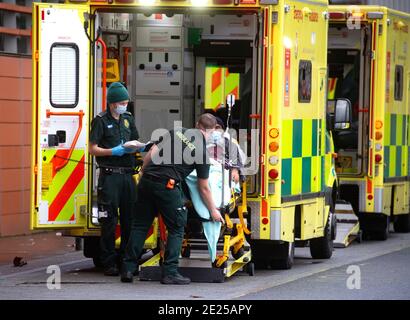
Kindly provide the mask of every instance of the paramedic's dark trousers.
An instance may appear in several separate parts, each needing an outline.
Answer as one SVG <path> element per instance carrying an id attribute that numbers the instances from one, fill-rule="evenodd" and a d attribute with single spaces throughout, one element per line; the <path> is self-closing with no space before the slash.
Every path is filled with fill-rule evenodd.
<path id="1" fill-rule="evenodd" d="M 100 245 L 101 253 L 100 257 L 104 268 L 109 268 L 115 266 L 117 262 L 117 256 L 115 248 L 116 228 L 119 216 L 121 232 L 120 259 L 123 257 L 125 249 L 130 233 L 131 219 L 136 200 L 136 186 L 131 174 L 109 174 L 101 173 L 99 177 L 98 188 L 98 206 L 99 212 L 106 212 L 107 217 L 99 218 L 101 226 L 101 238 Z"/>
<path id="2" fill-rule="evenodd" d="M 166 189 L 166 181 L 158 182 L 143 176 L 138 185 L 138 198 L 135 210 L 133 214 L 131 232 L 129 240 L 126 249 L 122 272 L 136 272 L 138 265 L 138 259 L 142 251 L 148 231 L 151 226 L 156 215 L 160 212 L 167 228 L 168 233 L 162 272 L 162 276 L 175 275 L 177 272 L 179 257 L 181 250 L 184 232 L 184 228 L 187 220 L 187 213 L 183 203 L 183 193 L 179 184 L 172 189 Z"/>

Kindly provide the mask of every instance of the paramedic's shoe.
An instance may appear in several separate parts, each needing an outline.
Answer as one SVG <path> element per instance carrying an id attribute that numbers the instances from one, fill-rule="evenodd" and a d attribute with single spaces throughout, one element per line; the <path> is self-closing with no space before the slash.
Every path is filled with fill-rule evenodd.
<path id="1" fill-rule="evenodd" d="M 104 270 L 104 275 L 107 276 L 118 276 L 119 274 L 119 269 L 115 266 L 111 266 L 113 267 L 109 267 Z"/>
<path id="2" fill-rule="evenodd" d="M 131 283 L 133 282 L 133 278 L 134 274 L 132 272 L 128 271 L 124 272 L 122 272 L 121 275 L 121 282 L 127 283 Z"/>
<path id="3" fill-rule="evenodd" d="M 165 276 L 161 279 L 161 283 L 164 284 L 170 284 L 181 285 L 185 285 L 190 284 L 191 280 L 188 278 L 181 275 L 177 273 L 176 275 L 169 275 Z"/>

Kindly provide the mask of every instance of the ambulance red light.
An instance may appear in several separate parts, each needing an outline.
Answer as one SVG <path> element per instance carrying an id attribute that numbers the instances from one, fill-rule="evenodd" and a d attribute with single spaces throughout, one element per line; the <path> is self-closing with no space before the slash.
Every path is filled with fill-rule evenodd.
<path id="1" fill-rule="evenodd" d="M 269 177 L 272 179 L 277 179 L 279 175 L 278 171 L 275 169 L 271 169 L 269 172 Z"/>
<path id="2" fill-rule="evenodd" d="M 382 156 L 380 154 L 376 154 L 375 157 L 375 159 L 376 163 L 380 163 L 382 159 Z"/>
<path id="3" fill-rule="evenodd" d="M 373 200 L 373 194 L 372 196 L 371 194 L 367 196 L 368 200 Z"/>
<path id="4" fill-rule="evenodd" d="M 269 223 L 269 219 L 265 217 L 265 218 L 262 219 L 262 224 L 267 225 Z"/>
<path id="5" fill-rule="evenodd" d="M 279 148 L 279 144 L 276 142 L 272 142 L 269 144 L 269 148 L 271 152 L 276 152 Z"/>
<path id="6" fill-rule="evenodd" d="M 256 0 L 239 0 L 239 3 L 242 4 L 256 4 Z"/>

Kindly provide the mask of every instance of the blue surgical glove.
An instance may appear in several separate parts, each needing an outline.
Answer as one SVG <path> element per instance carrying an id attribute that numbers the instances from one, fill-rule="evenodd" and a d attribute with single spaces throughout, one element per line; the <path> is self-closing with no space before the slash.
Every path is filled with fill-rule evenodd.
<path id="1" fill-rule="evenodd" d="M 121 144 L 113 148 L 112 149 L 112 155 L 115 156 L 123 156 L 127 149 L 125 148 L 124 148 Z"/>

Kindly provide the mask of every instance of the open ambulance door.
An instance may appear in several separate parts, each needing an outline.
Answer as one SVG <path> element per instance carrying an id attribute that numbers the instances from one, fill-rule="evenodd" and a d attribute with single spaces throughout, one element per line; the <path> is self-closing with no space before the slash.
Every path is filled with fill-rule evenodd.
<path id="1" fill-rule="evenodd" d="M 33 121 L 32 164 L 31 229 L 60 229 L 86 226 L 88 187 L 88 153 L 89 93 L 89 56 L 90 44 L 84 30 L 84 13 L 89 13 L 89 6 L 81 5 L 35 3 L 33 7 Z"/>

